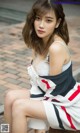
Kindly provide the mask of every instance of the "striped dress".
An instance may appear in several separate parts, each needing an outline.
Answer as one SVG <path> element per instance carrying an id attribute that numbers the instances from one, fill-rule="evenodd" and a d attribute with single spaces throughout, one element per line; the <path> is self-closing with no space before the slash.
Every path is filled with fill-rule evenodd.
<path id="1" fill-rule="evenodd" d="M 80 93 L 80 83 L 76 82 L 74 78 L 73 79 L 72 70 L 72 65 L 71 60 L 66 66 L 66 70 L 64 67 L 62 73 L 55 76 L 47 76 L 46 70 L 48 69 L 48 66 L 43 64 L 47 64 L 46 62 L 42 63 L 42 67 L 40 65 L 40 68 L 43 68 L 43 70 L 42 75 L 40 71 L 38 73 L 39 68 L 39 66 L 37 70 L 32 63 L 32 65 L 28 67 L 28 72 L 31 78 L 31 83 L 32 87 L 30 91 L 31 93 L 31 98 L 35 100 L 40 100 L 43 102 L 47 118 L 47 121 L 40 120 L 34 119 L 32 119 L 29 123 L 29 127 L 37 129 L 47 129 L 47 131 L 49 127 L 52 127 L 53 129 L 76 130 L 80 130 Z M 44 69 L 45 67 L 47 69 Z"/>

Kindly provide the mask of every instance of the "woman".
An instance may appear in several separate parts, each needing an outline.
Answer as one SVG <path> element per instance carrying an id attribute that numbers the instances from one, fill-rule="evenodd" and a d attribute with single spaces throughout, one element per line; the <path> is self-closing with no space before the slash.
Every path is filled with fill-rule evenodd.
<path id="1" fill-rule="evenodd" d="M 26 133 L 27 131 L 27 126 L 28 126 L 35 129 L 40 129 L 35 131 L 39 133 L 44 132 L 49 129 L 47 127 L 51 127 L 55 129 L 74 130 L 80 130 L 80 114 L 79 116 L 80 108 L 80 83 L 77 83 L 74 79 L 72 75 L 72 68 L 71 57 L 67 46 L 69 41 L 69 37 L 68 33 L 67 24 L 65 20 L 65 15 L 61 4 L 54 0 L 37 0 L 34 4 L 29 14 L 27 15 L 27 19 L 25 25 L 23 29 L 23 37 L 25 42 L 28 47 L 33 49 L 33 54 L 34 54 L 32 62 L 31 60 L 31 65 L 27 68 L 29 74 L 31 78 L 31 83 L 32 87 L 30 91 L 28 90 L 12 90 L 6 94 L 5 101 L 5 117 L 10 126 L 11 133 Z M 37 123 L 39 124 L 40 128 L 38 127 Z M 28 121 L 28 118 L 32 119 Z"/>

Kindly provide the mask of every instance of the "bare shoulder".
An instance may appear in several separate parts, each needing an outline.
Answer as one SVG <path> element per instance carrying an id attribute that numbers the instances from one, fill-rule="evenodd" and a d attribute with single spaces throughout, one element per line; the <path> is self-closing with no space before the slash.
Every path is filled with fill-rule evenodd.
<path id="1" fill-rule="evenodd" d="M 55 54 L 62 53 L 60 54 L 65 53 L 65 48 L 58 42 L 53 42 L 49 48 L 49 53 L 53 53 Z"/>
<path id="2" fill-rule="evenodd" d="M 71 57 L 69 51 L 65 43 L 64 43 L 64 45 L 61 42 L 56 41 L 52 43 L 51 46 L 49 47 L 49 55 L 50 55 L 51 60 L 55 61 L 54 60 L 58 60 L 58 61 L 61 61 L 63 64 L 66 64 L 67 62 L 69 62 L 70 59 L 71 59 Z M 65 46 L 64 45 L 65 45 Z"/>

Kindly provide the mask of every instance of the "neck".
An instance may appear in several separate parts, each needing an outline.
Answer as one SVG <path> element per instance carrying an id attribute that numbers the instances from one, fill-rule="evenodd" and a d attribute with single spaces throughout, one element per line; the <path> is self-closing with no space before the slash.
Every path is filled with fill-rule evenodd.
<path id="1" fill-rule="evenodd" d="M 46 45 L 49 39 L 49 37 L 45 37 L 47 38 L 43 38 L 43 43 Z"/>

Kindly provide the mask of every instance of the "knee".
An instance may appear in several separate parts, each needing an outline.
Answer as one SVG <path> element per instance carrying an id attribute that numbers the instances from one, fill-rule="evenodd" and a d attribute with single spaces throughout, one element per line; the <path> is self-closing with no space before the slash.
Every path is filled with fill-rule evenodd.
<path id="1" fill-rule="evenodd" d="M 12 104 L 14 99 L 13 91 L 11 90 L 7 92 L 6 91 L 4 98 L 5 98 L 5 102 L 8 104 Z"/>
<path id="2" fill-rule="evenodd" d="M 16 100 L 13 102 L 12 109 L 12 117 L 21 117 L 19 116 L 24 115 L 24 100 L 22 99 L 18 99 L 20 100 Z"/>

